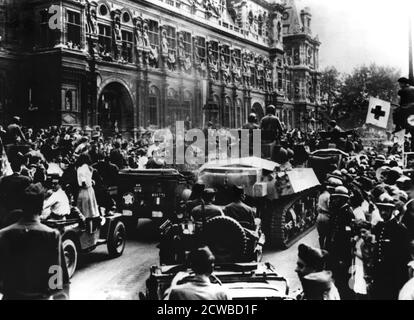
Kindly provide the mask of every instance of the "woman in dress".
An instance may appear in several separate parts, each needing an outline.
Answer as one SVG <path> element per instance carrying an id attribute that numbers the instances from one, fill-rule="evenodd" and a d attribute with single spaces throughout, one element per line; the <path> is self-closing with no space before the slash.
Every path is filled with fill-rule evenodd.
<path id="1" fill-rule="evenodd" d="M 97 217 L 100 215 L 98 206 L 93 187 L 94 183 L 92 179 L 93 171 L 90 165 L 91 161 L 89 155 L 84 153 L 80 155 L 78 159 L 76 164 L 77 172 L 77 180 L 79 188 L 79 192 L 77 200 L 77 207 L 82 213 L 86 218 L 92 218 Z"/>

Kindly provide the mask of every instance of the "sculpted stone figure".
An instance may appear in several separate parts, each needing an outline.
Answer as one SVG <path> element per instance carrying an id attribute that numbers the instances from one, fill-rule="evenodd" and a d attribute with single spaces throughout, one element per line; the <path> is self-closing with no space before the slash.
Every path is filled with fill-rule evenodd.
<path id="1" fill-rule="evenodd" d="M 167 33 L 166 29 L 163 29 L 161 33 L 161 50 L 162 54 L 167 55 L 169 51 L 169 46 L 167 37 Z"/>
<path id="2" fill-rule="evenodd" d="M 148 62 L 151 67 L 158 67 L 158 63 L 159 57 L 158 48 L 156 47 L 151 47 L 148 56 Z"/>
<path id="3" fill-rule="evenodd" d="M 149 29 L 148 22 L 145 21 L 143 24 L 142 30 L 142 39 L 143 45 L 144 47 L 148 47 L 150 46 L 150 42 L 148 33 Z"/>
<path id="4" fill-rule="evenodd" d="M 240 65 L 239 67 L 236 57 L 235 53 L 233 50 L 232 57 L 232 71 L 233 79 L 237 82 L 241 82 L 241 77 L 242 77 Z"/>
<path id="5" fill-rule="evenodd" d="M 225 83 L 228 83 L 230 80 L 230 72 L 228 64 L 227 64 L 223 55 L 221 55 L 221 68 L 222 78 Z"/>
<path id="6" fill-rule="evenodd" d="M 96 8 L 93 7 L 89 1 L 86 1 L 86 11 L 87 29 L 87 33 L 95 35 L 98 33 L 98 29 L 97 18 Z"/>
<path id="7" fill-rule="evenodd" d="M 212 49 L 210 43 L 208 46 L 208 64 L 211 76 L 213 79 L 217 80 L 218 70 L 218 64 L 217 59 Z"/>
<path id="8" fill-rule="evenodd" d="M 144 46 L 143 35 L 143 29 L 142 20 L 139 16 L 138 18 L 135 18 L 135 23 L 134 35 L 136 46 L 137 48 L 142 47 Z"/>

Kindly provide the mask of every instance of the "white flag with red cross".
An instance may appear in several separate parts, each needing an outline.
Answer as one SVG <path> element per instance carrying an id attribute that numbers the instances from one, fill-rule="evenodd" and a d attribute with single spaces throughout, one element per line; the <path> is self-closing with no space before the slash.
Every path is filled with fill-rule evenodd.
<path id="1" fill-rule="evenodd" d="M 388 122 L 391 110 L 391 103 L 377 98 L 370 97 L 368 111 L 366 120 L 366 124 L 370 124 L 382 128 L 386 129 Z"/>

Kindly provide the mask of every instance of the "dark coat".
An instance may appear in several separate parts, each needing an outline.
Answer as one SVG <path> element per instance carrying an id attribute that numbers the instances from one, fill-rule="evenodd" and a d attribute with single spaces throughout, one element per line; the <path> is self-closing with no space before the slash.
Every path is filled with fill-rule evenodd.
<path id="1" fill-rule="evenodd" d="M 57 288 L 50 288 L 50 283 L 58 285 L 58 282 L 54 282 L 52 277 L 60 273 L 62 282 L 61 284 L 64 285 L 69 283 L 68 273 L 64 259 L 61 241 L 61 237 L 58 231 L 41 224 L 39 220 L 26 218 L 0 231 L 0 282 L 3 282 L 2 292 L 5 299 L 39 299 L 46 298 L 55 291 L 54 289 L 63 289 L 63 287 Z M 56 267 L 60 267 L 59 272 Z"/>
<path id="2" fill-rule="evenodd" d="M 225 207 L 223 211 L 225 215 L 230 217 L 234 219 L 240 223 L 240 222 L 244 222 L 249 224 L 249 229 L 255 229 L 255 214 L 253 209 L 247 205 L 242 202 L 233 202 Z"/>
<path id="3" fill-rule="evenodd" d="M 277 139 L 280 134 L 281 134 L 283 129 L 279 119 L 274 115 L 266 115 L 261 121 L 260 126 L 261 131 L 262 129 L 262 140 L 267 141 L 273 141 Z"/>
<path id="4" fill-rule="evenodd" d="M 407 229 L 394 219 L 386 222 L 379 222 L 374 228 L 372 232 L 375 236 L 376 242 L 374 249 L 373 276 L 372 297 L 377 300 L 397 300 L 399 291 L 408 280 L 408 275 L 407 264 L 409 261 L 409 250 Z"/>

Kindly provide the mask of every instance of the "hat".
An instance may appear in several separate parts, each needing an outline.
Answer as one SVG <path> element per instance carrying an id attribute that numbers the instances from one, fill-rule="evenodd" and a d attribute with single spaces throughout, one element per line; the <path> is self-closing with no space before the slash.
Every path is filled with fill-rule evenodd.
<path id="1" fill-rule="evenodd" d="M 328 186 L 332 187 L 334 188 L 338 186 L 342 186 L 343 184 L 342 180 L 339 179 L 334 177 L 329 177 L 326 182 Z"/>
<path id="2" fill-rule="evenodd" d="M 394 203 L 386 202 L 379 202 L 381 203 L 376 203 L 377 208 L 380 209 L 395 209 L 395 205 Z"/>
<path id="3" fill-rule="evenodd" d="M 356 174 L 356 169 L 355 168 L 351 168 L 348 170 L 349 174 L 354 175 L 352 174 Z"/>
<path id="4" fill-rule="evenodd" d="M 397 187 L 403 190 L 408 190 L 410 187 L 411 183 L 411 179 L 408 177 L 403 175 L 398 179 L 397 179 L 396 183 Z"/>
<path id="5" fill-rule="evenodd" d="M 378 155 L 376 159 L 376 160 L 380 160 L 385 161 L 386 159 L 384 155 Z"/>
<path id="6" fill-rule="evenodd" d="M 402 77 L 398 79 L 398 83 L 408 84 L 412 84 L 411 83 L 409 79 L 405 77 Z"/>
<path id="7" fill-rule="evenodd" d="M 305 262 L 305 264 L 317 270 L 323 270 L 325 265 L 325 260 L 327 255 L 327 251 L 323 250 L 316 248 L 311 247 L 305 244 L 300 244 L 298 248 L 298 257 Z"/>
<path id="8" fill-rule="evenodd" d="M 216 190 L 212 188 L 206 188 L 205 190 L 204 188 L 203 195 L 212 195 L 216 194 Z"/>
<path id="9" fill-rule="evenodd" d="M 21 120 L 22 119 L 18 116 L 15 116 L 12 118 L 14 123 L 19 124 Z"/>
<path id="10" fill-rule="evenodd" d="M 243 186 L 239 186 L 233 185 L 232 190 L 234 194 L 234 196 L 239 197 L 243 195 L 244 195 L 244 188 Z"/>
<path id="11" fill-rule="evenodd" d="M 349 192 L 347 188 L 343 186 L 339 186 L 335 188 L 335 189 L 331 195 L 331 197 L 342 197 L 349 198 Z"/>

